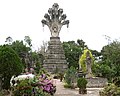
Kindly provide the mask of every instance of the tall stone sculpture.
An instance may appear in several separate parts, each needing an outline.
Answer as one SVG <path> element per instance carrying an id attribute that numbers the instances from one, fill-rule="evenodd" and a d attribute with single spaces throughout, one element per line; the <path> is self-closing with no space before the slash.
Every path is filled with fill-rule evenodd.
<path id="1" fill-rule="evenodd" d="M 91 65 L 92 67 L 92 59 L 88 50 L 86 53 L 86 62 L 87 72 L 86 76 L 87 78 L 91 78 L 92 76 Z"/>
<path id="2" fill-rule="evenodd" d="M 67 25 L 67 28 L 69 24 L 69 20 L 66 20 L 66 16 L 67 17 L 64 13 L 63 15 L 63 9 L 59 8 L 59 5 L 56 3 L 54 3 L 52 7 L 53 8 L 49 8 L 48 13 L 47 12 L 44 16 L 44 18 L 46 18 L 41 21 L 43 25 L 44 28 L 44 25 L 47 25 L 50 30 L 51 34 L 50 40 L 49 42 L 48 49 L 46 53 L 46 56 L 43 67 L 46 69 L 47 69 L 48 72 L 52 72 L 54 73 L 56 71 L 64 71 L 67 67 L 67 63 L 65 59 L 64 51 L 60 40 L 59 34 L 61 29 L 63 25 Z"/>

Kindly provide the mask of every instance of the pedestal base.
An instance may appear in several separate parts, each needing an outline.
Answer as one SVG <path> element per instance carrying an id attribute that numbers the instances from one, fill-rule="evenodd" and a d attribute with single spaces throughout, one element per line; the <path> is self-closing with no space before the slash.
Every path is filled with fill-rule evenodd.
<path id="1" fill-rule="evenodd" d="M 86 78 L 88 82 L 87 87 L 94 88 L 100 88 L 106 86 L 108 82 L 106 78 L 97 77 L 94 77 L 90 78 Z"/>
<path id="2" fill-rule="evenodd" d="M 47 71 L 52 73 L 63 72 L 68 68 L 67 66 L 67 62 L 65 58 L 64 51 L 62 45 L 62 44 L 59 37 L 50 37 L 50 39 L 47 52 L 46 53 L 44 64 L 43 66 Z"/>
<path id="3" fill-rule="evenodd" d="M 86 74 L 85 78 L 92 78 L 93 77 L 92 73 L 87 73 L 89 74 Z"/>

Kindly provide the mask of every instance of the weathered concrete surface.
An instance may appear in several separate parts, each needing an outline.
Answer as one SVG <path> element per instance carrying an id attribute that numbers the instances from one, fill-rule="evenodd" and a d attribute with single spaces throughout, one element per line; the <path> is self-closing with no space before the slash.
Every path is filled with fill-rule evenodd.
<path id="1" fill-rule="evenodd" d="M 91 77 L 93 78 L 87 78 L 88 83 L 87 86 L 89 88 L 100 88 L 105 87 L 108 83 L 108 82 L 107 78 L 95 77 Z"/>
<path id="2" fill-rule="evenodd" d="M 68 68 L 66 58 L 65 60 L 65 55 L 62 44 L 59 37 L 51 37 L 49 43 L 48 48 L 46 52 L 45 59 L 43 66 L 48 72 L 52 73 L 56 73 L 56 71 L 59 72 L 63 72 Z"/>

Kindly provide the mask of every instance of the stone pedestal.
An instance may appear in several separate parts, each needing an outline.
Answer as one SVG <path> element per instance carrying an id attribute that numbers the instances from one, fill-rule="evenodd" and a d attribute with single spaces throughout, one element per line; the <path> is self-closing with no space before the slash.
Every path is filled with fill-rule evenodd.
<path id="1" fill-rule="evenodd" d="M 92 78 L 93 77 L 92 73 L 86 73 L 85 79 L 86 78 Z"/>
<path id="2" fill-rule="evenodd" d="M 101 88 L 105 87 L 108 83 L 108 80 L 105 78 L 97 77 L 93 77 L 91 78 L 86 78 L 88 82 L 87 87 L 90 88 Z"/>
<path id="3" fill-rule="evenodd" d="M 77 74 L 78 78 L 85 78 L 86 74 L 87 73 L 83 73 L 82 69 L 80 68 Z"/>
<path id="4" fill-rule="evenodd" d="M 47 71 L 52 73 L 61 72 L 65 71 L 68 67 L 67 66 L 67 61 L 65 59 L 64 51 L 62 45 L 62 44 L 59 37 L 50 37 L 50 39 L 47 52 L 46 53 L 45 60 L 43 66 Z"/>

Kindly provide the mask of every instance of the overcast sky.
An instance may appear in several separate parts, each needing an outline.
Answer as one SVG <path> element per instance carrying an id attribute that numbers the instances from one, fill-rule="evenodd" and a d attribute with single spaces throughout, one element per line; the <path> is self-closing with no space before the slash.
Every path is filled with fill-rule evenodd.
<path id="1" fill-rule="evenodd" d="M 108 44 L 108 42 L 105 38 L 105 35 L 110 36 L 112 40 L 120 38 L 120 0 L 0 0 L 0 44 L 3 44 L 8 36 L 10 36 L 15 40 L 24 40 L 24 36 L 30 36 L 32 40 L 33 48 L 37 50 L 40 46 L 42 43 L 42 41 L 49 41 L 51 35 L 49 30 L 47 26 L 44 27 L 44 31 L 42 26 L 41 21 L 44 17 L 44 14 L 48 12 L 48 9 L 52 7 L 53 3 L 58 3 L 60 8 L 63 8 L 64 13 L 67 15 L 67 19 L 70 20 L 70 24 L 68 30 L 66 26 L 63 26 L 60 33 L 60 37 L 61 41 L 68 41 L 72 40 L 76 41 L 78 39 L 83 39 L 86 43 L 90 49 L 96 50 L 100 51 L 104 45 Z"/>

